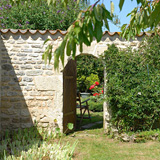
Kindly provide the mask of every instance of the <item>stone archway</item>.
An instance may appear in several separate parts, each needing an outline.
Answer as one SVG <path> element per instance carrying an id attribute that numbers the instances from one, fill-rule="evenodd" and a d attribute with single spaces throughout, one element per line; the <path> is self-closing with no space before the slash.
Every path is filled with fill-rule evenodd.
<path id="1" fill-rule="evenodd" d="M 24 30 L 16 30 L 2 29 L 0 32 L 0 37 L 1 45 L 3 44 L 0 49 L 0 57 L 4 65 L 8 65 L 9 61 L 13 71 L 9 71 L 5 73 L 6 79 L 4 76 L 0 78 L 4 81 L 4 85 L 14 87 L 13 85 L 18 84 L 18 87 L 15 86 L 15 92 L 19 89 L 21 90 L 21 93 L 12 93 L 14 91 L 9 89 L 1 90 L 4 89 L 2 82 L 0 88 L 2 93 L 0 96 L 0 105 L 2 106 L 3 97 L 6 99 L 5 95 L 8 95 L 9 101 L 13 99 L 12 97 L 13 95 L 17 98 L 13 100 L 16 100 L 19 96 L 23 97 L 24 105 L 33 122 L 36 120 L 42 127 L 53 126 L 55 128 L 54 120 L 57 119 L 57 124 L 62 131 L 66 129 L 63 128 L 65 118 L 63 116 L 64 109 L 63 102 L 63 88 L 63 73 L 60 71 L 63 70 L 63 65 L 61 64 L 58 71 L 54 70 L 53 60 L 51 64 L 46 66 L 42 59 L 42 55 L 44 51 L 45 46 L 43 46 L 43 42 L 48 38 L 52 39 L 54 48 L 55 49 L 59 46 L 63 39 L 67 31 L 58 31 L 60 30 L 52 31 Z M 118 32 L 111 33 L 106 31 L 103 35 L 102 39 L 98 44 L 95 39 L 93 41 L 89 47 L 83 45 L 83 54 L 90 54 L 98 58 L 107 48 L 107 44 L 115 44 L 119 48 L 127 48 L 129 45 L 133 48 L 138 48 L 138 44 L 146 34 L 143 33 L 134 40 L 128 41 L 120 39 Z M 12 103 L 11 110 L 4 104 L 4 109 L 6 118 L 10 119 L 10 111 L 14 111 L 13 118 L 17 118 L 16 115 L 19 114 L 17 108 L 13 108 L 13 101 Z M 108 115 L 107 109 L 104 109 L 104 129 L 107 124 L 106 120 Z M 2 107 L 0 109 L 0 116 L 1 120 L 0 125 L 0 130 L 3 128 L 2 123 L 2 116 L 4 115 L 2 112 Z M 18 125 L 15 123 L 15 128 L 19 128 L 21 122 L 23 127 L 26 123 L 21 121 Z M 8 123 L 12 126 L 7 125 L 6 127 L 12 129 L 13 126 L 11 122 Z M 65 67 L 68 62 L 68 57 L 65 57 Z M 78 45 L 76 55 L 80 54 Z M 12 83 L 10 81 L 15 74 L 15 78 Z M 2 57 L 7 55 L 5 54 L 8 53 L 8 55 L 3 61 Z M 27 123 L 26 127 L 31 125 Z M 3 76 L 1 71 L 0 76 Z M 12 94 L 9 94 L 11 90 Z"/>
<path id="2" fill-rule="evenodd" d="M 139 36 L 136 37 L 135 40 L 126 41 L 121 39 L 118 33 L 116 34 L 115 32 L 111 34 L 107 32 L 103 35 L 103 36 L 101 41 L 98 44 L 95 39 L 91 44 L 91 46 L 83 46 L 83 51 L 84 52 L 80 53 L 78 47 L 77 50 L 77 56 L 82 54 L 86 55 L 87 54 L 92 55 L 97 58 L 104 53 L 104 51 L 108 49 L 108 45 L 114 44 L 120 49 L 126 49 L 128 47 L 132 47 L 132 49 L 137 49 L 139 46 L 140 41 L 141 41 L 144 36 L 143 34 Z M 109 108 L 109 104 L 105 101 L 103 105 L 103 127 L 105 132 L 107 132 L 109 127 L 110 127 L 111 111 Z M 107 90 L 106 84 L 107 86 L 107 81 L 106 77 L 107 75 L 105 65 L 104 63 L 104 95 L 106 95 Z M 109 34 L 106 34 L 107 33 Z"/>
<path id="3" fill-rule="evenodd" d="M 99 89 L 104 87 L 104 69 L 102 61 L 100 57 L 85 53 L 80 53 L 82 54 L 77 55 L 75 59 L 77 64 L 77 91 L 81 93 L 81 94 L 84 99 L 83 94 L 88 94 L 92 92 L 93 94 L 93 89 L 92 91 L 90 90 L 89 89 L 90 86 L 97 81 L 100 83 L 99 88 Z M 85 99 L 91 98 L 88 102 L 89 104 L 89 109 L 91 112 L 91 117 L 93 118 L 93 122 L 92 119 L 86 123 L 92 123 L 89 125 L 94 125 L 95 118 L 100 116 L 100 117 L 102 118 L 98 118 L 97 121 L 102 122 L 103 120 L 103 102 L 101 101 L 97 102 L 97 103 L 90 97 L 85 97 L 87 98 Z M 89 84 L 88 82 L 89 78 L 92 82 Z M 88 113 L 87 112 L 85 116 L 86 118 L 88 117 Z M 101 92 L 102 88 L 99 92 L 100 94 Z M 97 112 L 102 112 L 98 114 L 97 114 Z M 77 111 L 77 117 L 78 115 L 79 111 L 78 113 Z M 98 104 L 98 107 L 94 107 L 97 106 Z M 86 121 L 84 120 L 83 120 L 84 122 Z M 88 79 L 87 81 L 85 80 Z M 90 96 L 92 95 L 91 93 Z M 97 108 L 98 110 L 95 109 Z M 79 128 L 78 124 L 77 125 Z"/>

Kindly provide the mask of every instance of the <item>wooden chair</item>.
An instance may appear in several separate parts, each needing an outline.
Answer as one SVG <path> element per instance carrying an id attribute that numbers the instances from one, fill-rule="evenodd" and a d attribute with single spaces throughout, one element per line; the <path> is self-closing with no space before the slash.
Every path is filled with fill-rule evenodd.
<path id="1" fill-rule="evenodd" d="M 80 126 L 81 124 L 83 119 L 90 119 L 91 120 L 89 109 L 88 101 L 91 99 L 86 99 L 86 100 L 82 102 L 81 99 L 80 93 L 77 93 L 77 96 L 76 101 L 77 105 L 76 108 L 79 109 L 80 109 L 80 117 L 77 118 L 80 118 Z M 86 117 L 84 117 L 84 115 L 86 111 L 88 112 L 88 116 Z"/>

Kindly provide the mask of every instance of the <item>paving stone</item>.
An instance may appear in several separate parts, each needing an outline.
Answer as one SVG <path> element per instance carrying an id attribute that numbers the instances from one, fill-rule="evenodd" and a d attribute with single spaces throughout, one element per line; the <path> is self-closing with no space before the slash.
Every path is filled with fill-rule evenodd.
<path id="1" fill-rule="evenodd" d="M 98 124 L 102 124 L 103 122 L 104 121 L 99 121 L 97 122 L 88 124 L 81 127 L 81 128 L 86 129 L 88 129 Z"/>

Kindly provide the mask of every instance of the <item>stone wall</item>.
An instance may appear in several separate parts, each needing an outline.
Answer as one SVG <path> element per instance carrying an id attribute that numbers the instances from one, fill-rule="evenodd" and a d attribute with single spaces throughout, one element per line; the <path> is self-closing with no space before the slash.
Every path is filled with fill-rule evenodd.
<path id="1" fill-rule="evenodd" d="M 46 46 L 43 46 L 44 41 L 48 38 L 52 39 L 53 46 L 54 49 L 59 45 L 63 38 L 66 33 L 58 30 L 56 31 L 44 31 L 22 30 L 0 30 L 0 79 L 0 87 L 1 91 L 0 98 L 0 130 L 10 129 L 23 128 L 32 126 L 36 120 L 41 126 L 45 127 L 49 125 L 54 126 L 54 120 L 56 119 L 59 126 L 62 131 L 63 127 L 63 77 L 62 66 L 60 65 L 59 71 L 55 71 L 53 65 L 53 60 L 50 65 L 45 65 L 42 59 L 42 55 Z M 139 42 L 142 39 L 143 35 L 136 38 L 136 40 L 128 42 L 119 38 L 119 33 L 113 33 L 105 32 L 101 42 L 97 44 L 95 40 L 90 47 L 84 46 L 83 54 L 92 54 L 97 57 L 104 52 L 107 48 L 107 44 L 115 43 L 118 47 L 123 48 L 130 46 L 137 49 Z M 105 115 L 108 115 L 107 110 L 104 113 L 104 120 L 106 120 Z M 81 54 L 80 53 L 77 47 L 77 55 Z M 67 62 L 67 58 L 66 56 L 65 65 Z"/>
<path id="2" fill-rule="evenodd" d="M 57 119 L 58 125 L 62 130 L 62 99 L 63 86 L 62 81 L 62 72 L 56 72 L 53 67 L 53 62 L 49 65 L 45 65 L 42 59 L 42 54 L 44 51 L 43 43 L 46 38 L 57 39 L 61 34 L 52 35 L 48 34 L 43 35 L 39 33 L 35 34 L 28 32 L 25 35 L 19 32 L 15 33 L 9 31 L 6 33 L 1 33 L 0 40 L 1 70 L 1 104 L 0 108 L 1 126 L 0 124 L 2 130 L 7 129 L 15 129 L 20 127 L 23 128 L 32 126 L 35 120 L 45 127 L 49 124 L 54 125 L 54 119 Z M 55 42 L 58 46 L 59 39 Z"/>

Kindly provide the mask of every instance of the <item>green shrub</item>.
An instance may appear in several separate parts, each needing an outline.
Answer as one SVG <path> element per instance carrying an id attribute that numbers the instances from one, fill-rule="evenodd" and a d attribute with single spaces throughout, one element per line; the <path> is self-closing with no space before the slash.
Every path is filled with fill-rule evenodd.
<path id="1" fill-rule="evenodd" d="M 103 82 L 103 65 L 101 61 L 101 60 L 96 58 L 91 55 L 80 55 L 76 57 L 77 65 L 77 88 L 80 92 L 89 91 L 89 89 L 90 85 L 94 84 L 96 80 L 97 81 L 100 83 Z M 94 75 L 96 75 L 96 79 L 95 80 L 93 79 L 91 83 L 89 81 L 89 85 L 87 80 L 92 79 L 91 74 Z"/>
<path id="2" fill-rule="evenodd" d="M 14 5 L 12 6 L 9 2 L 8 0 L 1 0 L 0 3 L 0 28 L 22 29 L 34 29 L 47 30 L 45 29 L 57 30 L 55 29 L 67 30 L 70 25 L 75 21 L 80 9 L 83 5 L 84 4 L 79 4 L 81 5 L 77 6 L 77 2 L 71 0 L 67 7 L 67 11 L 60 3 L 55 6 L 55 7 L 51 5 L 49 7 L 46 0 L 41 0 L 41 2 L 36 1 L 32 1 L 32 2 L 29 0 L 24 6 L 24 2 L 20 3 L 19 6 Z"/>
<path id="3" fill-rule="evenodd" d="M 92 73 L 92 74 L 85 79 L 85 85 L 88 87 L 86 88 L 90 88 L 91 85 L 95 84 L 96 81 L 99 82 L 99 78 L 98 75 Z"/>
<path id="4" fill-rule="evenodd" d="M 115 45 L 110 45 L 107 51 L 105 51 L 105 55 L 107 72 L 107 77 L 108 81 L 107 86 L 108 86 L 107 91 L 108 101 L 110 105 L 112 112 L 112 123 L 118 127 L 116 128 L 126 131 L 148 130 L 152 128 L 155 122 L 159 119 L 160 113 L 160 72 L 159 74 L 160 68 L 160 40 L 159 36 L 155 36 L 147 39 L 142 43 L 138 51 L 133 52 L 130 48 L 124 51 L 118 51 L 118 48 L 115 47 Z"/>
<path id="5" fill-rule="evenodd" d="M 93 111 L 94 112 L 102 112 L 103 110 L 103 101 L 99 102 L 97 102 L 90 100 L 89 103 L 89 110 Z"/>

